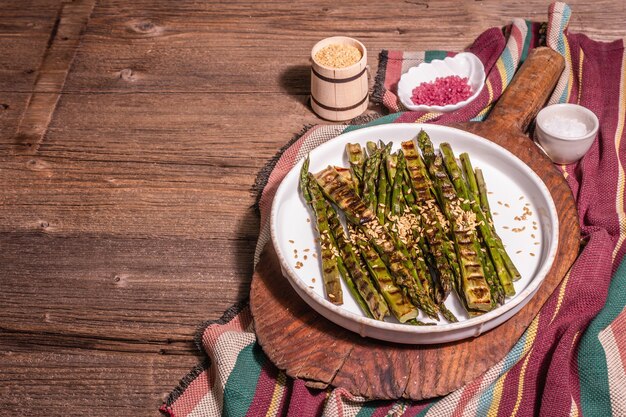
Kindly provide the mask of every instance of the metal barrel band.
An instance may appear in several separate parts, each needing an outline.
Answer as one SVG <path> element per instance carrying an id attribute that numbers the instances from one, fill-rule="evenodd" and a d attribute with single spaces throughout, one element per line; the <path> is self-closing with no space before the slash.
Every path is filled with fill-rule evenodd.
<path id="1" fill-rule="evenodd" d="M 359 78 L 367 71 L 367 67 L 366 67 L 359 73 L 358 74 L 351 77 L 340 79 L 335 79 L 326 77 L 320 74 L 313 68 L 311 68 L 312 71 L 315 76 L 324 81 L 332 83 L 345 83 L 353 81 Z"/>
<path id="2" fill-rule="evenodd" d="M 311 96 L 311 100 L 317 105 L 321 108 L 331 111 L 346 111 L 354 109 L 358 107 L 364 103 L 368 98 L 369 97 L 369 93 L 365 95 L 365 97 L 355 104 L 351 106 L 345 107 L 333 107 L 325 105 L 321 103 L 317 100 L 315 98 L 312 94 Z"/>

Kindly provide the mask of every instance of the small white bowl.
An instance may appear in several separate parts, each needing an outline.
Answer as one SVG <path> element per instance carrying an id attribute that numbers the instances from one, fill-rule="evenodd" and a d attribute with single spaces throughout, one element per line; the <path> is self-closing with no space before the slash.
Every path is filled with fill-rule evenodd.
<path id="1" fill-rule="evenodd" d="M 472 53 L 465 52 L 457 54 L 453 57 L 448 57 L 442 60 L 434 60 L 429 63 L 423 63 L 415 67 L 410 68 L 407 72 L 402 75 L 398 85 L 398 96 L 405 107 L 414 111 L 424 111 L 449 112 L 457 110 L 474 100 L 480 93 L 484 85 L 485 79 L 485 73 L 484 66 L 478 57 Z M 422 83 L 434 81 L 438 77 L 454 76 L 455 75 L 463 78 L 467 77 L 472 93 L 468 99 L 457 103 L 444 106 L 439 106 L 417 105 L 411 100 L 413 89 Z"/>
<path id="2" fill-rule="evenodd" d="M 589 149 L 593 143 L 599 127 L 599 120 L 592 111 L 580 105 L 566 103 L 547 106 L 538 113 L 536 120 L 535 137 L 540 146 L 553 162 L 560 164 L 570 164 L 579 160 Z"/>

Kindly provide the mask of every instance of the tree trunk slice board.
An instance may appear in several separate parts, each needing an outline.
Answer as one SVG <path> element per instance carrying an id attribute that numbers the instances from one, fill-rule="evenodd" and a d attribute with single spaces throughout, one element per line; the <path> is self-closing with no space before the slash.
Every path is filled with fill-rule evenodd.
<path id="1" fill-rule="evenodd" d="M 486 138 L 508 149 L 531 167 L 545 182 L 555 202 L 559 219 L 559 239 L 557 256 L 551 269 L 538 291 L 525 307 L 503 324 L 477 337 L 438 345 L 405 345 L 364 338 L 333 323 L 321 316 L 301 300 L 281 273 L 280 265 L 271 242 L 265 248 L 253 276 L 250 302 L 258 340 L 270 360 L 291 377 L 305 380 L 312 387 L 332 386 L 344 388 L 353 394 L 372 399 L 388 399 L 405 398 L 419 400 L 447 394 L 480 376 L 505 356 L 515 344 L 573 264 L 579 249 L 580 231 L 575 203 L 566 181 L 552 163 L 532 142 L 524 132 L 553 89 L 564 66 L 562 57 L 548 48 L 538 48 L 532 52 L 486 121 L 477 123 L 463 123 L 455 126 Z"/>

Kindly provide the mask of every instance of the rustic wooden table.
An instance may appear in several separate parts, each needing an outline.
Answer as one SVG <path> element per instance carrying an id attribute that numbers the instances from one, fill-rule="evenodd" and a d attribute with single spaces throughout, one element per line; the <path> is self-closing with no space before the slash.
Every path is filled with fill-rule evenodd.
<path id="1" fill-rule="evenodd" d="M 308 53 L 316 40 L 335 34 L 353 36 L 367 44 L 370 65 L 375 69 L 379 49 L 462 49 L 487 27 L 504 25 L 515 17 L 546 20 L 548 1 L 406 1 L 369 3 L 328 1 L 267 3 L 143 0 L 0 0 L 0 408 L 5 415 L 158 415 L 157 407 L 185 373 L 203 358 L 192 343 L 195 330 L 203 320 L 218 318 L 227 307 L 248 295 L 258 225 L 251 188 L 258 170 L 304 124 L 321 122 L 308 108 L 309 78 Z M 626 36 L 624 3 L 616 1 L 572 1 L 573 14 L 570 29 L 604 41 Z"/>

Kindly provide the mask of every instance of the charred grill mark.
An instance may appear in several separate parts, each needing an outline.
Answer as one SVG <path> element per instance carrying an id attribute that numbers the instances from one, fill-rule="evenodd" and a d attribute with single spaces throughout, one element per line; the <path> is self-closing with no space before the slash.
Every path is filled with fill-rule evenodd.
<path id="1" fill-rule="evenodd" d="M 326 194 L 330 196 L 333 200 L 347 215 L 350 220 L 358 224 L 365 224 L 373 220 L 375 216 L 373 211 L 368 208 L 359 196 L 355 193 L 354 189 L 348 181 L 334 168 L 330 166 L 314 176 Z"/>
<path id="2" fill-rule="evenodd" d="M 417 201 L 422 201 L 431 200 L 432 196 L 430 191 L 432 184 L 429 178 L 425 174 L 422 162 L 413 142 L 414 141 L 402 142 L 402 147 L 407 163 L 409 174 L 416 196 Z"/>

